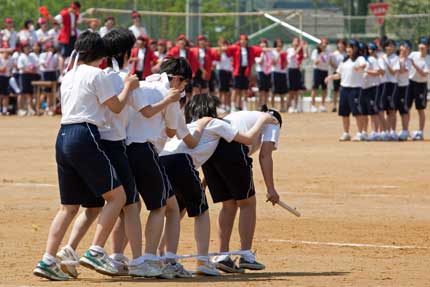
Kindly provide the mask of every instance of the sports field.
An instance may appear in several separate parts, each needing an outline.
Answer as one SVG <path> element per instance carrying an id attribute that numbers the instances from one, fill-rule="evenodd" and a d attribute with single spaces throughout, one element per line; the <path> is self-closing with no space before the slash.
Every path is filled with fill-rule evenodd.
<path id="1" fill-rule="evenodd" d="M 304 215 L 299 219 L 280 208 L 265 203 L 265 192 L 257 158 L 254 167 L 258 198 L 257 228 L 254 247 L 257 251 L 257 258 L 266 264 L 267 270 L 232 276 L 228 275 L 215 278 L 201 277 L 185 280 L 154 280 L 104 277 L 81 268 L 80 281 L 53 283 L 34 277 L 31 273 L 43 253 L 49 225 L 58 207 L 59 199 L 57 184 L 54 145 L 60 117 L 18 118 L 14 117 L 0 118 L 0 286 L 120 286 L 136 286 L 139 281 L 148 286 L 392 286 L 430 286 L 430 145 L 429 141 L 398 143 L 389 142 L 339 143 L 337 139 L 341 132 L 340 119 L 332 114 L 285 115 L 279 150 L 275 154 L 275 174 L 278 190 L 285 201 L 294 206 Z M 187 219 L 183 222 L 179 254 L 187 254 L 195 252 L 192 221 Z M 211 205 L 212 237 L 211 251 L 217 251 L 216 218 L 219 206 Z M 87 236 L 78 250 L 81 254 L 88 246 L 91 236 Z M 239 248 L 236 228 L 232 241 L 232 249 Z M 194 268 L 193 261 L 183 261 L 190 270 Z M 414 113 L 412 128 L 416 127 L 416 117 Z M 144 210 L 141 217 L 147 217 Z"/>

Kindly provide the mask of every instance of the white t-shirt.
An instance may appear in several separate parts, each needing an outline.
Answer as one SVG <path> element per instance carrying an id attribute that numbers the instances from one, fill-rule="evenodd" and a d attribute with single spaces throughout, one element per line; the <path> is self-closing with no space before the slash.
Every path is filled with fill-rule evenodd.
<path id="1" fill-rule="evenodd" d="M 378 86 L 380 82 L 380 77 L 378 76 L 374 76 L 368 75 L 365 71 L 364 76 L 364 82 L 363 89 L 367 89 L 368 88 Z M 367 60 L 368 66 L 367 65 L 367 70 L 378 71 L 379 69 L 378 59 L 372 56 L 369 56 Z"/>
<path id="2" fill-rule="evenodd" d="M 315 69 L 323 70 L 324 71 L 328 71 L 329 67 L 329 64 L 330 54 L 328 50 L 328 49 L 320 53 L 318 53 L 317 49 L 312 50 L 311 59 L 313 62 L 313 67 Z M 319 60 L 319 64 L 315 64 L 316 59 L 317 60 Z"/>
<path id="3" fill-rule="evenodd" d="M 256 57 L 255 59 L 256 65 L 255 70 L 256 68 L 256 72 L 264 72 L 264 69 L 266 65 L 270 65 L 270 72 L 272 69 L 272 64 L 271 66 L 272 58 L 272 53 L 269 51 L 265 52 L 262 52 L 259 57 Z"/>
<path id="4" fill-rule="evenodd" d="M 48 71 L 52 72 L 53 71 L 57 71 L 58 69 L 58 56 L 56 53 L 48 52 L 43 52 L 39 57 L 39 65 L 40 71 L 44 72 Z"/>
<path id="5" fill-rule="evenodd" d="M 241 67 L 247 67 L 248 65 L 248 51 L 246 47 L 242 47 L 240 48 L 241 50 Z"/>
<path id="6" fill-rule="evenodd" d="M 341 77 L 341 86 L 343 87 L 358 88 L 362 88 L 364 84 L 364 70 L 360 69 L 357 71 L 354 69 L 365 64 L 367 69 L 367 63 L 365 59 L 360 55 L 354 62 L 349 58 L 348 60 L 341 63 L 340 64 L 337 70 Z"/>
<path id="7" fill-rule="evenodd" d="M 159 61 L 162 61 L 166 56 L 166 54 L 162 54 L 158 51 L 155 51 L 154 53 L 156 57 L 157 57 Z"/>
<path id="8" fill-rule="evenodd" d="M 181 139 L 188 134 L 188 131 L 178 128 L 178 124 L 183 117 L 178 116 L 181 112 L 179 102 L 169 104 L 163 112 L 158 113 L 150 118 L 145 117 L 139 112 L 145 107 L 159 102 L 167 96 L 170 88 L 170 84 L 167 76 L 164 72 L 163 74 L 154 74 L 146 78 L 146 80 L 140 82 L 140 87 L 133 91 L 129 98 L 129 103 L 131 107 L 127 129 L 127 145 L 134 143 L 141 143 L 150 142 L 155 146 L 158 152 L 161 152 L 168 138 L 165 131 L 166 128 L 177 130 L 177 134 Z"/>
<path id="9" fill-rule="evenodd" d="M 262 113 L 258 111 L 240 111 L 231 113 L 223 119 L 230 123 L 232 127 L 236 129 L 243 134 L 248 132 L 255 125 Z M 248 146 L 249 150 L 249 155 L 253 154 L 260 149 L 262 142 L 273 142 L 276 150 L 278 148 L 280 132 L 280 128 L 279 125 L 270 124 L 266 124 L 263 128 L 260 135 L 254 143 L 250 146 Z"/>
<path id="10" fill-rule="evenodd" d="M 129 29 L 134 35 L 136 39 L 140 37 L 140 36 L 144 36 L 147 35 L 147 32 L 145 27 L 143 26 L 137 26 L 133 25 L 129 27 Z"/>
<path id="11" fill-rule="evenodd" d="M 103 37 L 108 33 L 111 31 L 112 30 L 110 30 L 105 26 L 104 26 L 100 28 L 99 31 L 100 36 Z"/>
<path id="12" fill-rule="evenodd" d="M 95 125 L 100 128 L 106 125 L 106 107 L 103 106 L 104 103 L 115 95 L 114 87 L 105 74 L 101 69 L 83 64 L 66 73 L 62 81 L 61 88 L 62 124 L 82 123 L 87 122 Z"/>
<path id="13" fill-rule="evenodd" d="M 331 54 L 331 59 L 335 67 L 336 70 L 337 68 L 342 61 L 343 63 L 344 57 L 345 59 L 346 54 L 345 52 L 341 53 L 338 49 Z"/>
<path id="14" fill-rule="evenodd" d="M 220 70 L 232 71 L 232 62 L 231 58 L 227 56 L 228 55 L 224 52 L 223 52 L 220 57 L 220 60 L 217 65 L 217 69 Z"/>
<path id="15" fill-rule="evenodd" d="M 143 71 L 144 67 L 144 62 L 145 58 L 146 48 L 139 48 L 137 57 L 138 59 L 136 69 L 138 71 Z"/>
<path id="16" fill-rule="evenodd" d="M 38 41 L 43 43 L 49 40 L 50 38 L 49 31 L 43 31 L 42 29 L 38 29 L 36 32 L 36 34 Z"/>
<path id="17" fill-rule="evenodd" d="M 7 59 L 0 57 L 0 68 L 6 66 L 6 70 L 4 72 L 0 72 L 0 76 L 10 77 L 11 76 L 12 68 L 14 63 L 12 58 L 10 57 Z"/>
<path id="18" fill-rule="evenodd" d="M 286 66 L 283 70 L 281 67 L 280 56 L 281 52 L 280 54 L 275 48 L 273 51 L 272 49 L 272 59 L 277 63 L 273 65 L 272 70 L 273 72 L 282 73 L 286 73 L 287 69 L 287 67 Z"/>
<path id="19" fill-rule="evenodd" d="M 414 61 L 415 65 L 417 66 L 425 72 L 429 72 L 430 70 L 430 55 L 427 54 L 425 57 L 421 57 L 421 53 L 418 51 L 414 51 L 416 52 L 412 52 L 409 56 L 410 59 Z M 428 81 L 428 76 L 424 77 L 419 74 L 413 66 L 412 66 L 409 78 L 415 82 L 424 83 Z"/>
<path id="20" fill-rule="evenodd" d="M 17 38 L 17 32 L 13 30 L 12 32 L 7 29 L 2 29 L 0 33 L 2 36 L 2 41 L 7 41 L 9 46 L 9 48 L 16 48 Z"/>
<path id="21" fill-rule="evenodd" d="M 291 47 L 287 49 L 287 56 L 288 64 L 288 68 L 293 69 L 299 68 L 297 58 L 297 54 L 295 48 Z"/>
<path id="22" fill-rule="evenodd" d="M 129 111 L 129 106 L 126 106 L 119 114 L 113 113 L 110 109 L 106 108 L 106 114 L 105 112 L 106 121 L 107 125 L 99 129 L 101 139 L 112 141 L 118 141 L 126 139 L 126 130 L 128 122 Z M 123 80 L 128 73 L 123 71 L 117 72 L 109 67 L 102 71 L 106 72 L 106 77 L 113 87 L 116 97 L 123 91 L 124 86 Z"/>
<path id="23" fill-rule="evenodd" d="M 31 69 L 38 66 L 38 61 L 36 58 L 31 55 L 27 55 L 24 53 L 20 53 L 18 58 L 17 61 L 17 67 L 19 71 L 20 74 L 24 73 L 24 69 Z"/>
<path id="24" fill-rule="evenodd" d="M 58 39 L 59 31 L 57 31 L 53 28 L 48 31 L 48 35 L 52 37 L 52 41 L 53 41 L 55 47 L 58 47 Z"/>
<path id="25" fill-rule="evenodd" d="M 201 48 L 199 48 L 199 63 L 201 68 L 203 68 L 205 63 L 205 53 L 206 55 L 205 49 Z"/>
<path id="26" fill-rule="evenodd" d="M 34 30 L 24 30 L 24 29 L 20 31 L 19 32 L 17 35 L 18 38 L 21 43 L 26 42 L 30 42 L 28 43 L 32 46 L 35 43 L 37 42 L 37 38 L 36 34 Z"/>
<path id="27" fill-rule="evenodd" d="M 403 59 L 399 58 L 400 67 L 401 66 L 403 66 L 404 67 L 406 71 L 402 73 L 400 72 L 399 71 L 398 78 L 398 86 L 404 87 L 409 85 L 409 76 L 411 72 L 412 64 L 410 59 L 409 58 L 405 58 Z"/>
<path id="28" fill-rule="evenodd" d="M 218 119 L 214 119 L 208 123 L 208 124 L 203 131 L 198 145 L 192 149 L 188 148 L 184 142 L 176 137 L 168 141 L 160 155 L 165 155 L 183 153 L 189 154 L 192 157 L 195 168 L 199 168 L 210 158 L 216 149 L 219 141 L 222 138 L 229 142 L 233 141 L 239 131 L 223 120 Z M 196 121 L 186 125 L 192 134 L 196 128 Z"/>
<path id="29" fill-rule="evenodd" d="M 187 54 L 185 49 L 179 49 L 179 57 L 187 58 L 186 57 Z"/>
<path id="30" fill-rule="evenodd" d="M 397 71 L 400 69 L 399 58 L 396 54 L 395 55 L 394 53 L 389 56 L 386 55 L 386 54 L 381 57 L 383 62 L 384 62 L 384 66 L 383 66 L 385 71 L 384 75 L 385 79 L 385 82 L 397 83 L 398 81 L 397 77 L 398 77 L 397 73 L 393 75 L 389 71 L 387 67 L 388 66 L 393 70 Z"/>

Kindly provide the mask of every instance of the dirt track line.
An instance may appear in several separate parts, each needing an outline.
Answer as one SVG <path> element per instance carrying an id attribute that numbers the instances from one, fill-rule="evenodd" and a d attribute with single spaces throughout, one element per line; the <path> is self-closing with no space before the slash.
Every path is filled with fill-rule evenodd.
<path id="1" fill-rule="evenodd" d="M 294 240 L 272 239 L 266 240 L 270 242 L 285 243 L 297 244 L 310 245 L 326 246 L 345 247 L 353 247 L 368 248 L 391 249 L 430 249 L 430 247 L 417 246 L 411 245 L 398 245 L 400 246 L 392 245 L 386 245 L 372 244 L 352 243 L 348 243 L 326 242 L 308 241 Z"/>

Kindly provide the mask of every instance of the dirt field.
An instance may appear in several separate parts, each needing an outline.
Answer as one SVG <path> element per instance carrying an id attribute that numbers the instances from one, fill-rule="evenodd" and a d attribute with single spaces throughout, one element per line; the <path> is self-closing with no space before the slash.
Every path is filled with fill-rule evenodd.
<path id="1" fill-rule="evenodd" d="M 32 276 L 31 272 L 43 253 L 49 225 L 57 209 L 59 200 L 54 153 L 54 144 L 60 118 L 0 118 L 0 257 L 0 286 L 77 286 L 81 285 L 100 286 L 135 286 L 139 281 L 147 286 L 367 286 L 430 286 L 430 159 L 430 142 L 386 143 L 339 143 L 337 139 L 341 132 L 340 119 L 332 114 L 302 115 L 286 115 L 279 151 L 275 155 L 275 172 L 277 186 L 282 198 L 302 212 L 303 217 L 297 218 L 278 207 L 274 207 L 264 202 L 264 188 L 258 162 L 255 162 L 255 180 L 258 191 L 258 218 L 254 249 L 258 249 L 258 258 L 267 265 L 266 270 L 238 276 L 204 277 L 175 281 L 121 279 L 104 277 L 81 268 L 80 280 L 66 283 L 51 283 Z M 180 254 L 195 253 L 191 221 L 187 219 L 183 224 L 180 248 Z M 215 220 L 219 206 L 211 205 L 212 235 L 211 251 L 217 251 Z M 89 245 L 91 236 L 87 236 L 78 251 L 82 253 Z M 232 249 L 238 249 L 238 236 L 235 228 Z M 193 270 L 193 261 L 184 261 L 186 266 Z M 411 127 L 416 128 L 416 116 Z"/>

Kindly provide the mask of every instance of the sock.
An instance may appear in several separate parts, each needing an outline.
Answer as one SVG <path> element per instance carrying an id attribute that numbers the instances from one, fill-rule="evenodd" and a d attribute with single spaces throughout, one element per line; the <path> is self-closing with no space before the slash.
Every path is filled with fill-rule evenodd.
<path id="1" fill-rule="evenodd" d="M 91 245 L 93 246 L 90 246 L 89 250 L 92 255 L 96 255 L 97 253 L 101 254 L 104 254 L 105 252 L 103 248 L 99 246 L 95 245 Z"/>
<path id="2" fill-rule="evenodd" d="M 114 253 L 109 256 L 109 257 L 117 261 L 121 261 L 125 259 L 127 259 L 124 255 L 123 253 Z"/>
<path id="3" fill-rule="evenodd" d="M 48 253 L 45 253 L 43 256 L 42 261 L 48 265 L 51 265 L 57 262 L 56 258 Z"/>
<path id="4" fill-rule="evenodd" d="M 146 260 L 155 261 L 159 261 L 160 259 L 161 258 L 153 254 L 149 253 L 145 253 L 142 257 L 142 258 L 145 262 Z"/>

